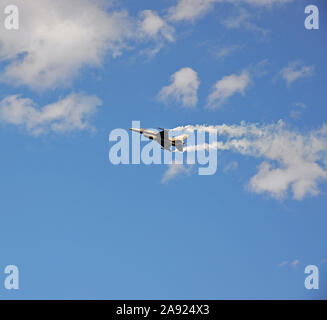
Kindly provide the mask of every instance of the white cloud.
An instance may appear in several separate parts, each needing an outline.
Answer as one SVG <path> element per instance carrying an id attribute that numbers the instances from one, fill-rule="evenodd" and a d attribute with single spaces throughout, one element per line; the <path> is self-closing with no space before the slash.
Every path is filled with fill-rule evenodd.
<path id="1" fill-rule="evenodd" d="M 78 94 L 70 94 L 67 97 L 52 104 L 47 105 L 40 109 L 36 105 L 30 98 L 22 98 L 16 95 L 5 97 L 0 103 L 0 120 L 1 122 L 25 128 L 31 135 L 38 135 L 50 132 L 62 133 L 74 131 L 79 131 L 89 129 L 93 129 L 89 122 L 90 117 L 97 111 L 97 107 L 101 105 L 101 100 L 94 96 L 90 96 L 80 93 Z"/>
<path id="2" fill-rule="evenodd" d="M 140 13 L 138 18 L 132 18 L 125 10 L 116 10 L 111 1 L 97 0 L 55 0 L 35 0 L 27 2 L 23 0 L 15 0 L 20 9 L 20 29 L 16 32 L 9 32 L 0 26 L 0 61 L 5 62 L 5 68 L 0 74 L 0 80 L 15 85 L 25 85 L 35 90 L 53 89 L 64 86 L 69 86 L 73 78 L 85 67 L 98 67 L 102 65 L 105 56 L 110 55 L 114 57 L 121 55 L 124 49 L 129 49 L 143 41 L 154 41 L 155 45 L 138 50 L 153 56 L 163 47 L 165 41 L 171 42 L 175 39 L 174 28 L 155 12 L 150 10 L 145 10 Z M 169 9 L 169 14 L 166 18 L 174 21 L 195 19 L 208 11 L 214 2 L 225 2 L 225 0 L 178 0 L 176 6 Z M 247 1 L 251 3 L 261 5 L 283 1 Z M 11 4 L 11 0 L 3 0 L 4 5 Z"/>
<path id="3" fill-rule="evenodd" d="M 208 98 L 207 106 L 212 109 L 219 108 L 226 100 L 232 96 L 237 93 L 244 95 L 245 91 L 251 83 L 250 73 L 246 70 L 244 70 L 239 74 L 232 74 L 228 76 L 223 77 L 221 80 L 217 81 L 215 85 L 214 85 Z"/>
<path id="4" fill-rule="evenodd" d="M 218 1 L 214 0 L 178 0 L 177 5 L 173 7 L 169 8 L 169 20 L 176 21 L 189 20 L 191 21 L 196 19 L 202 16 L 207 13 L 214 3 Z"/>
<path id="5" fill-rule="evenodd" d="M 140 30 L 146 35 L 152 37 L 156 37 L 161 36 L 167 40 L 171 42 L 175 40 L 174 37 L 174 31 L 173 27 L 169 26 L 156 12 L 149 10 L 145 10 L 140 13 L 141 20 L 140 25 Z"/>
<path id="6" fill-rule="evenodd" d="M 264 162 L 259 166 L 259 171 L 255 176 L 251 178 L 249 186 L 251 190 L 257 193 L 268 193 L 274 197 L 279 198 L 285 197 L 288 189 L 291 189 L 294 199 L 301 200 L 307 195 L 315 196 L 319 194 L 318 183 L 327 179 L 327 171 L 319 162 L 326 158 L 327 145 L 326 134 L 318 131 L 309 133 L 308 135 L 302 135 L 296 132 L 292 132 L 285 129 L 281 122 L 279 125 L 265 129 L 260 133 L 264 135 L 256 138 L 254 145 L 250 146 L 246 153 L 252 153 L 251 148 L 255 149 L 262 156 L 273 162 Z M 277 161 L 277 165 L 273 163 Z"/>
<path id="7" fill-rule="evenodd" d="M 132 48 L 145 42 L 147 46 L 151 46 L 150 42 L 155 42 L 155 48 L 149 49 L 154 53 L 158 52 L 163 46 L 165 41 L 174 42 L 174 29 L 165 22 L 157 13 L 150 10 L 143 10 L 136 19 L 123 10 L 117 10 L 111 5 L 111 1 L 93 0 L 35 0 L 27 2 L 23 0 L 17 0 L 16 2 L 20 9 L 20 29 L 16 32 L 9 32 L 0 26 L 0 61 L 4 61 L 8 64 L 0 75 L 0 80 L 15 85 L 25 85 L 35 90 L 51 89 L 70 85 L 71 81 L 83 67 L 101 67 L 105 56 L 110 55 L 116 57 L 122 54 L 123 50 Z M 6 4 L 11 0 L 5 0 Z"/>
<path id="8" fill-rule="evenodd" d="M 192 172 L 192 166 L 186 166 L 182 164 L 173 164 L 175 163 L 168 165 L 168 168 L 164 174 L 161 180 L 161 183 L 166 183 L 171 180 L 181 176 L 190 175 Z"/>
<path id="9" fill-rule="evenodd" d="M 125 40 L 133 35 L 132 22 L 125 11 L 112 11 L 108 5 L 104 6 L 105 2 L 101 0 L 92 1 L 88 0 L 55 0 L 36 0 L 30 1 L 18 0 L 14 2 L 20 7 L 20 29 L 16 32 L 9 32 L 0 28 L 0 59 L 10 62 L 1 75 L 1 80 L 16 85 L 26 85 L 38 90 L 57 87 L 67 85 L 83 66 L 100 66 L 105 54 L 109 52 L 112 56 L 118 56 L 126 46 Z"/>
<path id="10" fill-rule="evenodd" d="M 281 199 L 287 196 L 290 191 L 294 199 L 301 200 L 306 196 L 315 196 L 319 194 L 318 184 L 327 180 L 327 125 L 323 125 L 320 129 L 308 132 L 302 134 L 296 130 L 288 129 L 283 121 L 277 122 L 279 123 L 261 126 L 254 124 L 241 123 L 241 125 L 235 125 L 229 126 L 224 124 L 216 126 L 188 126 L 175 128 L 176 131 L 183 131 L 205 130 L 203 131 L 217 130 L 220 135 L 221 140 L 211 145 L 203 145 L 192 147 L 186 147 L 184 151 L 190 151 L 194 149 L 202 149 L 213 148 L 219 150 L 230 150 L 245 155 L 265 159 L 258 168 L 258 172 L 249 180 L 248 189 L 253 192 L 261 194 L 265 193 L 275 198 Z M 226 141 L 222 140 L 224 137 Z"/>
<path id="11" fill-rule="evenodd" d="M 171 83 L 169 86 L 163 87 L 159 93 L 158 97 L 160 101 L 167 102 L 171 101 L 175 102 L 180 103 L 185 107 L 195 107 L 198 101 L 198 97 L 197 94 L 200 83 L 197 72 L 192 69 L 188 67 L 187 68 L 183 68 L 178 71 L 171 76 Z"/>
<path id="12" fill-rule="evenodd" d="M 145 10 L 140 12 L 137 33 L 137 38 L 141 40 L 152 40 L 154 43 L 154 45 L 148 45 L 143 49 L 139 49 L 139 53 L 147 55 L 146 56 L 151 59 L 163 48 L 166 42 L 175 42 L 175 29 L 170 25 L 163 19 L 154 11 L 150 10 Z"/>
<path id="13" fill-rule="evenodd" d="M 279 73 L 280 74 L 282 78 L 284 78 L 288 86 L 298 79 L 303 78 L 312 77 L 314 74 L 314 66 L 305 66 L 302 62 L 298 61 L 293 61 L 286 67 L 282 69 Z"/>

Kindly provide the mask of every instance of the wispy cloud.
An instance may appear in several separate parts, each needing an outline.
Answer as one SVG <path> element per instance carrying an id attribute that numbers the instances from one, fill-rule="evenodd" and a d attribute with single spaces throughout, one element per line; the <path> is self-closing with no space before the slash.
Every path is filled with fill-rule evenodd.
<path id="1" fill-rule="evenodd" d="M 220 46 L 211 50 L 211 54 L 217 59 L 223 59 L 235 52 L 245 47 L 243 46 L 245 45 L 233 44 L 235 45 L 230 45 Z"/>
<path id="2" fill-rule="evenodd" d="M 295 268 L 300 264 L 300 260 L 298 259 L 296 259 L 292 261 L 285 260 L 287 261 L 282 261 L 281 263 L 277 265 L 279 268 L 284 267 L 288 265 Z M 327 258 L 323 258 L 325 259 L 321 259 L 320 261 L 322 264 L 327 263 Z"/>
<path id="3" fill-rule="evenodd" d="M 191 175 L 190 174 L 192 173 L 192 166 L 188 166 L 181 164 L 173 164 L 175 163 L 168 165 L 168 169 L 165 172 L 161 180 L 161 183 L 165 184 L 169 182 L 169 181 L 178 177 Z"/>
<path id="4" fill-rule="evenodd" d="M 91 96 L 80 93 L 78 94 L 71 94 L 65 98 L 54 103 L 47 105 L 40 109 L 36 106 L 35 102 L 30 99 L 21 97 L 16 95 L 7 97 L 0 102 L 0 120 L 1 122 L 25 128 L 27 132 L 33 135 L 37 135 L 44 134 L 49 132 L 62 133 L 92 129 L 92 127 L 89 121 L 92 115 L 96 112 L 98 107 L 102 104 L 101 100 L 95 96 Z"/>
<path id="5" fill-rule="evenodd" d="M 309 132 L 301 133 L 295 129 L 288 128 L 284 122 L 280 120 L 278 123 L 267 125 L 262 125 L 242 123 L 240 125 L 196 126 L 179 127 L 172 130 L 181 131 L 192 132 L 196 130 L 201 131 L 208 131 L 215 130 L 220 136 L 221 140 L 209 145 L 207 144 L 186 147 L 184 151 L 192 151 L 203 149 L 213 148 L 217 150 L 230 150 L 245 155 L 265 159 L 258 167 L 258 172 L 251 178 L 247 186 L 249 191 L 261 194 L 265 193 L 275 198 L 280 199 L 286 197 L 290 190 L 294 199 L 301 200 L 306 196 L 315 196 L 319 194 L 318 184 L 327 180 L 327 171 L 326 167 L 327 159 L 327 125 L 324 124 L 321 128 Z"/>
<path id="6" fill-rule="evenodd" d="M 178 0 L 177 5 L 170 8 L 169 9 L 168 19 L 172 21 L 193 21 L 205 15 L 216 1 L 217 0 Z"/>
<path id="7" fill-rule="evenodd" d="M 258 33 L 265 37 L 269 34 L 268 30 L 258 26 L 257 24 L 253 22 L 253 15 L 249 13 L 249 11 L 244 8 L 240 7 L 239 9 L 238 7 L 238 14 L 222 19 L 221 22 L 223 26 L 229 29 L 235 29 L 242 28 L 242 29 Z"/>
<path id="8" fill-rule="evenodd" d="M 294 0 L 244 0 L 244 2 L 246 2 L 250 4 L 261 6 L 270 6 L 276 4 L 284 4 L 292 2 Z"/>
<path id="9" fill-rule="evenodd" d="M 223 171 L 224 173 L 228 173 L 228 172 L 236 170 L 238 167 L 238 162 L 234 161 L 229 162 L 226 166 L 225 165 Z"/>
<path id="10" fill-rule="evenodd" d="M 227 28 L 232 29 L 238 28 L 245 24 L 245 22 L 247 22 L 250 16 L 247 10 L 243 8 L 239 8 L 239 10 L 238 15 L 230 17 L 228 17 L 221 21 L 223 25 Z"/>
<path id="11" fill-rule="evenodd" d="M 285 260 L 287 261 L 282 261 L 281 263 L 276 266 L 279 268 L 281 268 L 289 265 L 290 266 L 295 268 L 300 262 L 298 259 L 296 259 L 292 261 Z"/>
<path id="12" fill-rule="evenodd" d="M 172 21 L 194 21 L 202 17 L 206 14 L 212 9 L 215 4 L 224 3 L 237 4 L 244 3 L 256 6 L 265 7 L 270 7 L 275 4 L 285 4 L 293 0 L 241 0 L 237 1 L 233 0 L 177 0 L 177 4 L 168 10 L 168 19 Z"/>
<path id="13" fill-rule="evenodd" d="M 308 66 L 304 65 L 301 61 L 293 61 L 286 67 L 282 69 L 279 73 L 279 74 L 286 82 L 289 87 L 293 82 L 294 82 L 299 79 L 312 77 L 314 74 L 314 66 Z"/>
<path id="14" fill-rule="evenodd" d="M 283 261 L 277 265 L 279 268 L 283 267 L 289 264 L 289 261 Z"/>
<path id="15" fill-rule="evenodd" d="M 245 69 L 241 73 L 237 74 L 232 74 L 224 77 L 220 80 L 216 82 L 216 84 L 212 87 L 211 92 L 207 100 L 207 107 L 211 109 L 215 109 L 221 107 L 224 102 L 229 98 L 234 95 L 238 93 L 244 95 L 246 89 L 248 88 L 252 81 L 251 80 L 249 71 Z"/>
<path id="16" fill-rule="evenodd" d="M 292 108 L 293 108 L 290 112 L 290 117 L 296 120 L 297 119 L 301 116 L 303 110 L 306 109 L 307 106 L 304 103 L 298 102 L 292 104 Z"/>
<path id="17" fill-rule="evenodd" d="M 195 107 L 198 101 L 198 97 L 197 94 L 200 83 L 197 72 L 192 69 L 188 67 L 187 68 L 183 68 L 178 71 L 171 76 L 171 85 L 163 87 L 159 93 L 158 97 L 160 101 L 165 102 L 181 103 L 183 107 Z"/>
<path id="18" fill-rule="evenodd" d="M 307 107 L 306 104 L 305 104 L 301 102 L 296 102 L 292 104 L 292 106 L 297 108 L 304 109 Z"/>

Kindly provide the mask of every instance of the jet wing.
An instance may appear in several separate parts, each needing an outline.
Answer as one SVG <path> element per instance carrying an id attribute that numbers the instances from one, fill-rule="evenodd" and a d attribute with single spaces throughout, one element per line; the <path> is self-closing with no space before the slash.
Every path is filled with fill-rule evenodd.
<path id="1" fill-rule="evenodd" d="M 159 128 L 159 129 L 163 130 L 159 132 L 160 136 L 162 140 L 167 140 L 168 142 L 169 138 L 168 134 L 169 130 L 164 130 L 166 129 Z"/>
<path id="2" fill-rule="evenodd" d="M 160 136 L 160 143 L 163 148 L 170 151 L 171 144 L 170 141 L 168 133 L 170 131 L 162 128 L 158 128 L 161 130 L 163 130 L 159 132 Z"/>

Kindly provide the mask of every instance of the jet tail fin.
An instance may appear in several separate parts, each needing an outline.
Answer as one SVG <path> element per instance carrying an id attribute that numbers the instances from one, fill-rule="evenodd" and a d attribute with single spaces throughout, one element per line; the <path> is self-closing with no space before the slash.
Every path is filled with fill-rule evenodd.
<path id="1" fill-rule="evenodd" d="M 188 135 L 179 135 L 181 136 L 177 136 L 173 138 L 172 137 L 172 141 L 173 141 L 175 146 L 178 151 L 183 152 L 183 146 L 185 143 L 184 139 L 185 140 L 187 139 Z"/>
<path id="2" fill-rule="evenodd" d="M 178 141 L 179 140 L 183 142 L 183 145 L 185 143 L 184 140 L 186 140 L 188 136 L 189 135 L 179 135 L 181 136 L 177 136 L 173 138 L 172 137 L 172 141 Z"/>
<path id="3" fill-rule="evenodd" d="M 183 152 L 183 142 L 181 140 L 177 140 L 176 142 L 175 140 L 175 147 L 178 151 Z"/>

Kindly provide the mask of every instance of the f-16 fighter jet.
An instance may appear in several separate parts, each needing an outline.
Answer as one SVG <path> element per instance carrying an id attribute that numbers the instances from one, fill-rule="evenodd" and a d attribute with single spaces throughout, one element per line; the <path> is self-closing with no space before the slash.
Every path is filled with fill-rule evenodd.
<path id="1" fill-rule="evenodd" d="M 135 128 L 130 128 L 131 131 L 138 132 L 143 135 L 147 138 L 151 140 L 154 140 L 160 144 L 162 148 L 166 150 L 171 151 L 171 147 L 175 147 L 178 151 L 183 152 L 183 146 L 185 143 L 185 139 L 189 136 L 187 135 L 182 135 L 171 138 L 168 135 L 169 130 L 168 130 L 161 128 L 157 128 L 160 130 L 159 132 L 140 128 L 141 129 Z"/>

